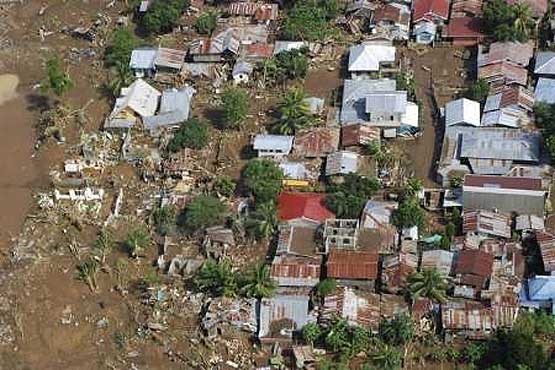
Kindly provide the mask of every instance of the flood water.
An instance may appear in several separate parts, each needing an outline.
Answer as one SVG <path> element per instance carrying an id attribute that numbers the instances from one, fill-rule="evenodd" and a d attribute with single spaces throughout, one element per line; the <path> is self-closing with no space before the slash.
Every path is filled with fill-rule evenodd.
<path id="1" fill-rule="evenodd" d="M 39 174 L 36 162 L 33 158 L 34 133 L 32 113 L 27 110 L 27 104 L 24 97 L 17 92 L 18 78 L 14 75 L 0 75 L 0 251 L 4 251 L 9 244 L 11 238 L 18 234 L 32 201 L 32 185 L 38 180 Z"/>

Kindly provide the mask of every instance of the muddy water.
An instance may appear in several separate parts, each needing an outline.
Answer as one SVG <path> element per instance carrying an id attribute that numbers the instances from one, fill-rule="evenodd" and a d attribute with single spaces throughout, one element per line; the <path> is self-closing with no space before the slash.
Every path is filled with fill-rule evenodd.
<path id="1" fill-rule="evenodd" d="M 4 251 L 9 242 L 10 238 L 17 235 L 28 211 L 32 201 L 32 186 L 39 178 L 36 162 L 32 157 L 34 140 L 33 116 L 27 109 L 25 98 L 17 92 L 18 78 L 14 75 L 0 75 L 0 251 Z"/>

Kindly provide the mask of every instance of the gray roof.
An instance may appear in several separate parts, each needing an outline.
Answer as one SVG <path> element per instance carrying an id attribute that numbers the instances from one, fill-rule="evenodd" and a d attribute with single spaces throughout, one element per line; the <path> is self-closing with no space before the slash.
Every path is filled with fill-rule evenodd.
<path id="1" fill-rule="evenodd" d="M 445 122 L 446 126 L 450 126 L 460 124 L 465 124 L 475 126 L 480 126 L 480 106 L 479 102 L 463 98 L 448 102 L 445 107 Z"/>
<path id="2" fill-rule="evenodd" d="M 501 212 L 515 212 L 519 214 L 526 214 L 543 215 L 545 208 L 545 197 L 539 192 L 532 192 L 522 191 L 518 192 L 502 191 L 497 192 L 493 191 L 484 191 L 481 189 L 468 189 L 466 186 L 463 190 L 463 205 L 465 209 L 495 209 Z"/>
<path id="3" fill-rule="evenodd" d="M 326 167 L 325 171 L 327 176 L 338 175 L 342 175 L 351 173 L 355 173 L 358 169 L 358 154 L 356 153 L 345 151 L 341 151 L 329 154 L 326 161 Z"/>
<path id="4" fill-rule="evenodd" d="M 493 129 L 489 130 L 481 129 L 463 132 L 461 142 L 460 157 L 465 158 L 494 159 L 533 162 L 538 162 L 540 154 L 540 146 L 541 134 L 537 133 L 529 133 L 518 130 L 510 129 Z"/>
<path id="5" fill-rule="evenodd" d="M 486 100 L 483 111 L 484 113 L 490 111 L 496 110 L 500 108 L 503 94 L 500 92 L 498 93 L 493 95 L 489 95 Z"/>
<path id="6" fill-rule="evenodd" d="M 548 75 L 555 75 L 555 52 L 547 51 L 543 51 L 545 52 L 540 52 L 536 54 L 535 66 L 534 71 L 535 74 Z"/>
<path id="7" fill-rule="evenodd" d="M 253 146 L 255 150 L 279 150 L 283 152 L 289 153 L 292 149 L 294 136 L 280 135 L 259 134 L 255 137 L 254 141 Z"/>
<path id="8" fill-rule="evenodd" d="M 259 338 L 267 337 L 271 332 L 270 327 L 273 322 L 279 321 L 286 319 L 293 321 L 297 330 L 301 329 L 305 325 L 313 320 L 309 313 L 309 299 L 308 295 L 283 295 L 279 294 L 271 298 L 265 298 L 261 300 L 260 309 L 259 326 L 259 330 L 258 334 Z"/>
<path id="9" fill-rule="evenodd" d="M 550 104 L 555 104 L 555 79 L 545 78 L 539 78 L 535 90 L 535 98 L 536 102 L 542 102 Z"/>
<path id="10" fill-rule="evenodd" d="M 245 74 L 250 75 L 253 71 L 254 68 L 252 64 L 243 60 L 239 59 L 238 59 L 234 65 L 232 72 L 232 76 L 234 77 L 241 74 Z"/>
<path id="11" fill-rule="evenodd" d="M 145 70 L 154 69 L 154 62 L 157 53 L 157 49 L 153 48 L 142 48 L 138 49 L 134 49 L 131 54 L 129 65 L 131 69 L 138 69 Z"/>
<path id="12" fill-rule="evenodd" d="M 185 87 L 181 89 L 172 89 L 166 90 L 162 93 L 159 113 L 154 116 L 144 118 L 143 121 L 145 128 L 152 130 L 160 127 L 167 126 L 176 125 L 189 119 L 191 102 L 193 96 L 196 91 L 191 87 Z"/>
<path id="13" fill-rule="evenodd" d="M 340 120 L 343 125 L 351 123 L 363 122 L 368 121 L 368 116 L 366 112 L 366 96 L 374 92 L 381 91 L 396 91 L 396 81 L 391 79 L 385 79 L 373 80 L 361 79 L 359 80 L 345 80 L 344 82 L 342 108 L 340 114 Z"/>
<path id="14" fill-rule="evenodd" d="M 307 178 L 307 171 L 306 167 L 304 163 L 294 162 L 283 162 L 278 165 L 282 170 L 284 174 L 284 177 L 288 179 L 303 180 Z"/>
<path id="15" fill-rule="evenodd" d="M 505 108 L 487 112 L 483 114 L 481 122 L 482 126 L 501 126 L 515 128 L 519 128 L 521 121 L 520 114 L 522 113 L 518 110 L 509 108 Z"/>
<path id="16" fill-rule="evenodd" d="M 349 50 L 349 55 L 348 70 L 354 72 L 378 71 L 382 62 L 390 63 L 395 61 L 395 47 L 390 44 L 388 45 L 380 43 L 365 43 L 353 46 Z"/>
<path id="17" fill-rule="evenodd" d="M 366 96 L 366 113 L 398 113 L 402 114 L 406 111 L 407 101 L 407 91 L 390 91 L 388 92 L 375 92 L 371 93 Z"/>

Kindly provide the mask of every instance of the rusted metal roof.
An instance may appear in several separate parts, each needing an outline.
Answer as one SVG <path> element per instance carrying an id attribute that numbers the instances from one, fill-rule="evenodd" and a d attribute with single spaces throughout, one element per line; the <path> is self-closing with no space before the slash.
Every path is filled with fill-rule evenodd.
<path id="1" fill-rule="evenodd" d="M 321 128 L 315 128 L 301 132 L 296 135 L 294 149 L 297 154 L 310 158 L 320 157 L 324 157 L 331 153 L 335 152 L 337 150 L 339 143 L 339 129 L 331 127 L 323 127 Z"/>
<path id="2" fill-rule="evenodd" d="M 332 250 L 329 254 L 327 264 L 327 273 L 328 277 L 340 279 L 373 280 L 377 278 L 377 270 L 378 254 L 374 252 L 368 252 L 345 250 Z"/>
<path id="3" fill-rule="evenodd" d="M 279 286 L 314 286 L 319 282 L 321 271 L 321 258 L 317 258 L 290 256 L 276 256 L 271 266 L 270 276 L 277 281 Z"/>
<path id="4" fill-rule="evenodd" d="M 367 126 L 369 125 L 354 124 L 356 125 L 349 125 L 341 127 L 341 146 L 346 147 L 355 146 L 368 144 L 374 142 L 380 142 L 381 136 L 381 129 L 377 127 Z"/>
<path id="5" fill-rule="evenodd" d="M 545 271 L 550 272 L 555 271 L 555 235 L 547 232 L 539 231 L 541 232 L 536 232 L 536 239 L 541 252 L 542 257 Z"/>
<path id="6" fill-rule="evenodd" d="M 451 10 L 451 17 L 458 18 L 456 17 L 471 16 L 478 16 L 482 14 L 482 8 L 483 0 L 453 0 Z"/>
<path id="7" fill-rule="evenodd" d="M 414 271 L 415 273 L 418 263 L 418 256 L 408 253 L 401 253 L 397 256 L 391 256 L 384 259 L 383 265 L 382 276 L 381 278 L 387 290 L 393 293 L 397 292 L 404 287 L 407 279 Z"/>
<path id="8" fill-rule="evenodd" d="M 507 176 L 477 175 L 469 174 L 464 177 L 464 186 L 469 186 L 487 188 L 500 188 L 507 189 L 530 190 L 542 190 L 542 183 L 541 178 L 537 177 L 536 178 L 528 177 Z"/>
<path id="9" fill-rule="evenodd" d="M 180 50 L 165 48 L 159 48 L 154 61 L 155 65 L 162 67 L 176 69 L 180 70 L 182 68 L 185 58 L 186 54 L 186 50 Z"/>
<path id="10" fill-rule="evenodd" d="M 463 232 L 466 233 L 472 232 L 479 233 L 483 233 L 495 236 L 502 237 L 509 239 L 511 236 L 511 218 L 509 214 L 498 213 L 482 210 L 478 211 L 466 211 L 463 215 Z"/>
<path id="11" fill-rule="evenodd" d="M 460 276 L 461 284 L 472 286 L 481 289 L 486 281 L 492 274 L 494 256 L 480 250 L 463 250 L 459 252 L 455 269 L 455 274 Z"/>

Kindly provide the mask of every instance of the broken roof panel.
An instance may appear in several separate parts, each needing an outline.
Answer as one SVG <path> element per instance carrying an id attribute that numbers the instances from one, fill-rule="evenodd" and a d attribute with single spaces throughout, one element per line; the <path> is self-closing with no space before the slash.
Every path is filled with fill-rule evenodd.
<path id="1" fill-rule="evenodd" d="M 373 142 L 380 142 L 381 136 L 381 129 L 377 127 L 370 126 L 359 124 L 352 124 L 354 125 L 343 126 L 341 129 L 341 145 L 344 147 L 348 147 L 369 144 Z"/>
<path id="2" fill-rule="evenodd" d="M 309 299 L 308 295 L 290 295 L 278 294 L 271 298 L 263 298 L 260 303 L 259 326 L 258 336 L 262 341 L 264 338 L 273 339 L 283 337 L 282 330 L 299 330 L 308 323 L 315 320 L 309 313 Z M 291 339 L 291 335 L 287 335 L 284 339 Z"/>
<path id="3" fill-rule="evenodd" d="M 339 317 L 346 319 L 350 325 L 356 325 L 372 329 L 377 330 L 381 321 L 380 308 L 380 295 L 366 292 L 357 291 L 349 287 L 337 287 L 335 293 L 325 297 L 321 315 L 322 321 L 330 322 Z"/>
<path id="4" fill-rule="evenodd" d="M 344 175 L 352 173 L 356 173 L 358 169 L 358 163 L 359 157 L 357 153 L 350 152 L 346 151 L 340 151 L 329 154 L 327 157 L 326 162 L 325 172 L 327 176 Z"/>
<path id="5" fill-rule="evenodd" d="M 395 61 L 395 47 L 390 45 L 386 45 L 379 43 L 365 43 L 353 46 L 349 50 L 349 55 L 348 70 L 351 72 L 362 72 L 379 71 L 380 67 L 382 63 L 391 63 Z"/>
<path id="6" fill-rule="evenodd" d="M 509 214 L 497 213 L 484 210 L 479 210 L 475 211 L 465 211 L 463 217 L 463 232 L 470 233 L 470 232 L 487 234 L 500 237 L 507 238 L 511 238 L 511 218 Z"/>
<path id="7" fill-rule="evenodd" d="M 338 128 L 330 127 L 322 127 L 302 131 L 297 134 L 295 138 L 295 152 L 302 156 L 309 158 L 324 157 L 336 151 L 339 145 L 339 140 L 340 132 Z"/>
<path id="8" fill-rule="evenodd" d="M 177 125 L 187 120 L 190 115 L 192 97 L 195 94 L 196 90 L 191 87 L 186 87 L 179 89 L 174 88 L 163 91 L 161 98 L 160 109 L 157 115 L 143 118 L 143 122 L 146 128 L 150 130 L 162 127 Z"/>
<path id="9" fill-rule="evenodd" d="M 444 276 L 448 276 L 452 270 L 454 255 L 453 251 L 439 250 L 431 250 L 423 251 L 422 254 L 421 269 L 435 269 Z"/>
<path id="10" fill-rule="evenodd" d="M 536 232 L 536 240 L 540 249 L 544 265 L 545 271 L 550 273 L 555 270 L 555 235 L 547 232 L 543 232 L 539 231 L 541 232 Z"/>
<path id="11" fill-rule="evenodd" d="M 303 286 L 312 287 L 318 284 L 321 273 L 321 258 L 311 258 L 296 256 L 276 256 L 273 261 L 271 266 L 270 275 L 274 280 L 276 280 L 279 286 Z"/>

